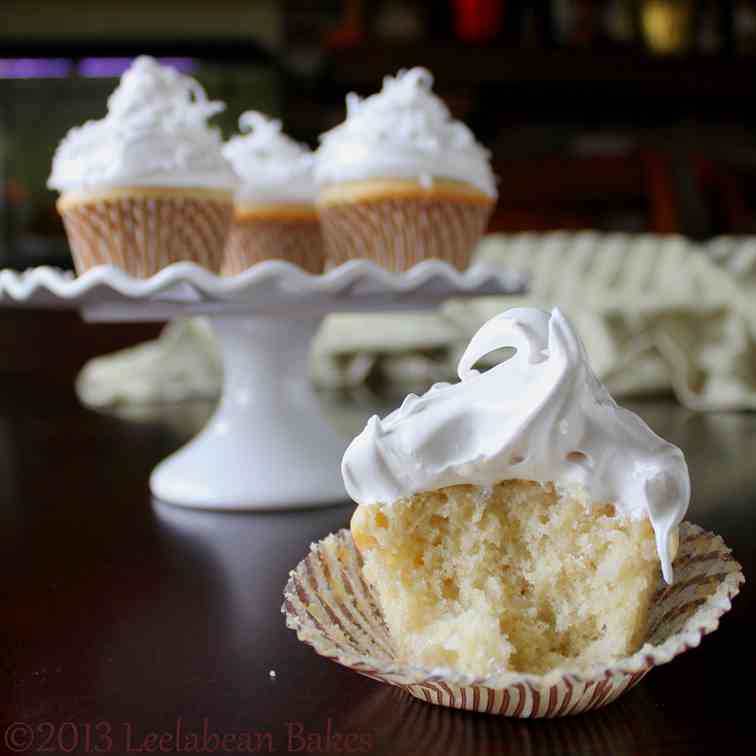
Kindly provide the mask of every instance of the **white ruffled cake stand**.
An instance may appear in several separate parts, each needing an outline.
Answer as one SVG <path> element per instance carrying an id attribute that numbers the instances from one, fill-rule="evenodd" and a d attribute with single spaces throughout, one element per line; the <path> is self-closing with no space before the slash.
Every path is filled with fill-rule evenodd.
<path id="1" fill-rule="evenodd" d="M 147 280 L 136 279 L 111 265 L 94 268 L 79 276 L 42 266 L 21 273 L 0 270 L 0 306 L 78 310 L 89 322 L 152 321 L 199 315 L 208 317 L 221 345 L 224 364 L 223 393 L 215 414 L 197 437 L 156 466 L 149 483 L 153 496 L 162 501 L 191 508 L 243 510 L 297 508 L 330 504 L 345 499 L 339 464 L 347 443 L 327 424 L 308 378 L 308 348 L 324 316 L 329 313 L 432 308 L 447 298 L 521 292 L 524 282 L 520 276 L 478 264 L 462 273 L 439 261 L 425 261 L 406 273 L 390 273 L 367 261 L 351 261 L 322 275 L 311 275 L 286 262 L 272 260 L 258 264 L 236 277 L 220 277 L 192 263 L 176 263 Z"/>

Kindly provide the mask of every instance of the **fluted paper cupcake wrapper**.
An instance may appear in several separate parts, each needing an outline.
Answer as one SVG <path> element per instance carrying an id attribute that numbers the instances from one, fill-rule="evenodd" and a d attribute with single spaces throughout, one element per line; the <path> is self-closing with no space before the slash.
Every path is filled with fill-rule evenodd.
<path id="1" fill-rule="evenodd" d="M 405 271 L 425 259 L 439 259 L 461 270 L 468 266 L 473 249 L 485 231 L 492 209 L 490 205 L 446 199 L 416 199 L 409 197 L 399 197 L 394 199 L 366 200 L 321 206 L 318 210 L 326 246 L 327 267 L 337 266 L 351 259 L 364 258 L 371 260 L 391 271 Z"/>
<path id="2" fill-rule="evenodd" d="M 281 259 L 292 263 L 311 273 L 322 273 L 324 264 L 324 243 L 318 220 L 290 220 L 278 218 L 248 220 L 233 223 L 226 246 L 222 271 L 223 275 L 238 275 L 256 263 L 270 259 Z"/>
<path id="3" fill-rule="evenodd" d="M 172 196 L 159 197 L 134 195 L 107 199 L 70 206 L 61 212 L 73 255 L 76 271 L 80 274 L 93 267 L 106 264 L 115 265 L 135 277 L 146 278 L 155 274 L 168 265 L 181 261 L 195 262 L 214 272 L 219 272 L 233 211 L 232 203 L 203 198 Z"/>
<path id="4" fill-rule="evenodd" d="M 312 545 L 309 554 L 291 574 L 284 592 L 283 610 L 288 628 L 295 630 L 299 639 L 311 645 L 319 654 L 374 679 L 402 688 L 418 699 L 443 706 L 516 717 L 555 717 L 580 713 L 606 705 L 636 685 L 653 668 L 700 644 L 702 637 L 715 630 L 744 579 L 741 569 L 720 537 L 687 522 L 681 525 L 680 546 L 674 565 L 676 582 L 669 586 L 660 578 L 652 603 L 645 643 L 636 654 L 614 662 L 578 671 L 558 668 L 542 676 L 509 672 L 477 678 L 447 669 L 428 669 L 403 663 L 398 658 L 378 605 L 362 574 L 362 561 L 347 529 Z"/>

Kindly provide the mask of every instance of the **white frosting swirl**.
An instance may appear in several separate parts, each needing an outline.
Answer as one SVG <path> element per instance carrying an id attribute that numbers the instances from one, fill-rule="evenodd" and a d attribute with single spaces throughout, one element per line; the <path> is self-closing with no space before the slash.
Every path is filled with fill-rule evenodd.
<path id="1" fill-rule="evenodd" d="M 491 319 L 476 333 L 458 364 L 459 384 L 436 384 L 422 398 L 410 394 L 399 408 L 382 420 L 374 415 L 361 434 L 354 439 L 343 457 L 342 472 L 348 493 L 360 504 L 390 503 L 422 491 L 466 483 L 489 487 L 500 481 L 514 478 L 553 483 L 560 487 L 583 486 L 592 502 L 612 502 L 620 515 L 650 518 L 665 579 L 671 583 L 670 533 L 681 522 L 689 503 L 690 483 L 685 460 L 681 450 L 657 436 L 637 415 L 618 406 L 590 369 L 582 343 L 558 308 L 550 314 L 534 308 L 513 308 Z M 515 355 L 484 373 L 471 369 L 478 360 L 495 349 L 514 347 Z"/>
<path id="2" fill-rule="evenodd" d="M 237 180 L 221 153 L 222 141 L 219 131 L 207 124 L 208 119 L 225 107 L 223 103 L 208 101 L 205 91 L 197 81 L 146 56 L 141 56 L 133 62 L 108 100 L 108 113 L 103 119 L 91 121 L 70 130 L 56 150 L 48 187 L 59 190 L 83 190 L 106 186 L 183 186 L 233 189 Z"/>
<path id="3" fill-rule="evenodd" d="M 298 143 L 282 133 L 281 122 L 254 111 L 247 111 L 240 117 L 239 122 L 243 134 L 232 137 L 223 148 L 223 153 L 243 183 L 237 188 L 236 196 L 238 200 L 259 203 L 264 202 L 314 203 L 316 191 L 313 175 L 314 156 L 307 146 Z"/>
<path id="4" fill-rule="evenodd" d="M 468 182 L 489 196 L 496 197 L 495 179 L 490 166 L 488 152 L 478 144 L 469 128 L 463 123 L 453 120 L 445 104 L 431 90 L 434 77 L 424 68 L 414 68 L 385 78 L 382 91 L 365 99 L 351 93 L 346 97 L 347 117 L 343 123 L 321 136 L 321 145 L 316 156 L 315 179 L 320 186 L 339 182 L 380 178 L 402 178 L 417 179 L 424 185 L 430 185 L 434 177 Z"/>

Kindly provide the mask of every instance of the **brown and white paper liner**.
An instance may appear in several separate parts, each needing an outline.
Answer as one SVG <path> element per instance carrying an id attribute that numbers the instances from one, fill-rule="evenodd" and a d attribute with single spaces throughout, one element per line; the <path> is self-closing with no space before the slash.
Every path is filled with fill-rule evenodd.
<path id="1" fill-rule="evenodd" d="M 509 672 L 478 678 L 446 669 L 426 669 L 399 661 L 378 605 L 363 577 L 361 558 L 347 529 L 312 545 L 309 555 L 292 571 L 284 592 L 283 610 L 288 628 L 295 630 L 299 639 L 313 646 L 318 653 L 371 678 L 401 687 L 416 698 L 443 706 L 516 717 L 555 717 L 580 713 L 606 705 L 637 684 L 653 668 L 698 645 L 703 636 L 715 630 L 744 579 L 741 569 L 720 537 L 687 522 L 680 525 L 680 546 L 674 563 L 675 583 L 669 586 L 660 578 L 651 606 L 645 644 L 634 655 L 609 664 L 575 672 L 560 668 L 541 676 Z"/>
<path id="2" fill-rule="evenodd" d="M 297 219 L 271 218 L 247 219 L 233 223 L 226 246 L 222 271 L 222 275 L 235 275 L 243 272 L 256 263 L 270 259 L 282 259 L 297 265 L 306 271 L 315 274 L 322 273 L 324 264 L 324 245 L 319 222 L 315 215 L 310 219 Z"/>
<path id="3" fill-rule="evenodd" d="M 182 196 L 150 196 L 129 195 L 67 206 L 61 212 L 73 255 L 76 271 L 80 274 L 93 267 L 106 264 L 115 265 L 135 277 L 146 278 L 155 274 L 168 265 L 180 261 L 194 262 L 214 272 L 220 271 L 226 241 L 232 218 L 233 207 L 232 202 Z"/>
<path id="4" fill-rule="evenodd" d="M 569 727 L 523 727 L 520 720 L 504 717 L 466 716 L 460 711 L 451 711 L 446 707 L 426 705 L 393 686 L 377 686 L 346 709 L 340 719 L 342 731 L 359 730 L 370 722 L 374 743 L 403 743 L 403 753 L 423 755 L 463 753 L 468 754 L 494 752 L 505 754 L 626 754 L 628 743 L 638 743 L 639 728 L 659 727 L 659 721 L 643 720 L 631 697 L 617 701 L 612 706 L 595 710 L 590 716 L 572 717 Z M 499 750 L 486 748 L 482 744 L 499 744 Z"/>
<path id="5" fill-rule="evenodd" d="M 334 267 L 354 258 L 365 258 L 373 261 L 390 271 L 406 271 L 425 259 L 439 259 L 461 270 L 467 268 L 473 249 L 485 231 L 493 204 L 443 198 L 427 198 L 398 197 L 321 205 L 318 210 L 326 246 L 327 267 Z"/>

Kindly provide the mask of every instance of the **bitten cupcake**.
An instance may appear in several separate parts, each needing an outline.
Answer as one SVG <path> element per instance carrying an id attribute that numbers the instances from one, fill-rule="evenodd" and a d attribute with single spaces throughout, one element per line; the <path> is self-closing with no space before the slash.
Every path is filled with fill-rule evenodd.
<path id="1" fill-rule="evenodd" d="M 494 317 L 475 335 L 459 363 L 460 383 L 436 385 L 421 397 L 410 395 L 400 408 L 382 420 L 372 418 L 344 455 L 343 472 L 348 493 L 359 503 L 351 522 L 352 536 L 364 559 L 364 574 L 375 593 L 402 662 L 427 668 L 443 667 L 478 677 L 509 672 L 544 674 L 556 669 L 582 670 L 610 663 L 636 652 L 646 636 L 648 611 L 660 572 L 672 583 L 672 563 L 678 544 L 678 529 L 688 505 L 691 484 L 682 451 L 655 435 L 639 417 L 617 405 L 591 371 L 581 342 L 562 313 L 519 308 Z M 505 347 L 516 349 L 513 357 L 482 374 L 472 368 L 485 354 Z"/>
<path id="2" fill-rule="evenodd" d="M 327 265 L 336 265 L 353 258 L 368 258 L 393 271 L 403 271 L 426 259 L 440 259 L 460 269 L 466 268 L 473 248 L 485 230 L 496 199 L 496 189 L 487 151 L 478 144 L 468 126 L 452 119 L 446 106 L 432 91 L 433 76 L 425 69 L 415 68 L 384 79 L 382 91 L 363 100 L 353 93 L 347 96 L 347 116 L 345 122 L 323 135 L 316 157 L 315 178 L 319 188 L 317 204 L 326 243 Z"/>
<path id="3" fill-rule="evenodd" d="M 201 85 L 191 78 L 144 55 L 133 62 L 108 100 L 108 113 L 102 120 L 90 121 L 70 131 L 56 150 L 48 186 L 61 192 L 56 206 L 62 215 L 78 273 L 101 264 L 112 264 L 137 277 L 148 277 L 176 261 L 191 261 L 219 272 L 232 215 L 235 175 L 221 153 L 222 141 L 219 131 L 208 125 L 208 119 L 225 107 L 222 103 L 209 101 Z"/>
<path id="4" fill-rule="evenodd" d="M 231 138 L 222 151 L 241 180 L 235 194 L 234 221 L 226 249 L 223 272 L 232 276 L 265 259 L 282 259 L 293 263 L 312 273 L 320 273 L 323 267 L 323 243 L 317 214 L 314 203 L 316 192 L 313 175 L 313 155 L 307 147 L 294 141 L 282 133 L 281 122 L 251 111 L 243 114 L 239 122 L 242 134 Z"/>

